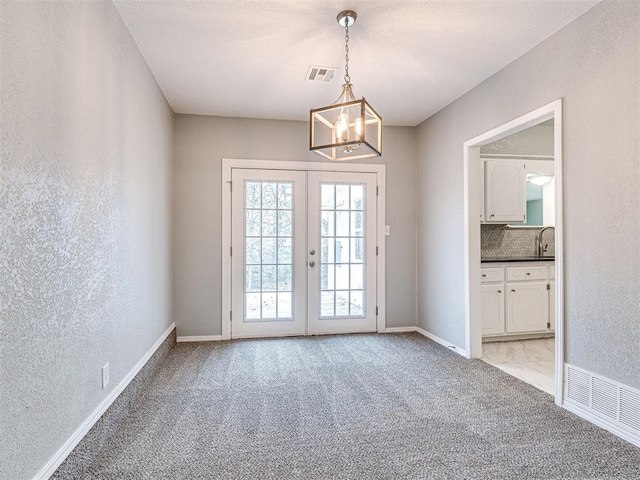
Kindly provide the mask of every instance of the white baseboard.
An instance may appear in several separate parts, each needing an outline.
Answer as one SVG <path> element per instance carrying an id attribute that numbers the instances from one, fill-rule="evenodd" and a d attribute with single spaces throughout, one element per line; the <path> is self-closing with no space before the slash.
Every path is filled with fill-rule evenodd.
<path id="1" fill-rule="evenodd" d="M 566 399 L 565 399 L 562 407 L 569 411 L 594 424 L 625 440 L 638 447 L 640 447 L 640 435 L 631 432 L 625 429 L 619 427 L 613 423 L 593 414 L 589 411 L 579 404 Z"/>
<path id="2" fill-rule="evenodd" d="M 413 326 L 408 326 L 410 327 L 387 327 L 383 333 L 400 333 L 411 332 L 415 332 L 417 327 Z"/>
<path id="3" fill-rule="evenodd" d="M 139 361 L 81 425 L 78 428 L 42 469 L 38 473 L 34 478 L 37 480 L 46 480 L 52 475 L 89 431 L 139 372 L 160 346 L 176 327 L 174 322 L 169 327 Z"/>
<path id="4" fill-rule="evenodd" d="M 196 342 L 203 342 L 220 341 L 224 340 L 222 335 L 209 335 L 207 336 L 177 336 L 177 343 Z"/>
<path id="5" fill-rule="evenodd" d="M 415 326 L 409 327 L 394 327 L 386 328 L 384 333 L 394 333 L 415 332 L 419 333 L 424 336 L 464 357 L 468 358 L 466 351 L 454 345 L 419 327 Z"/>
<path id="6" fill-rule="evenodd" d="M 432 340 L 437 343 L 462 356 L 468 358 L 467 352 L 466 351 L 435 335 L 419 327 L 415 327 L 415 331 Z"/>
<path id="7" fill-rule="evenodd" d="M 635 445 L 640 447 L 640 390 L 631 387 L 573 365 L 565 363 L 565 382 L 563 390 L 563 402 L 562 407 L 594 424 Z"/>

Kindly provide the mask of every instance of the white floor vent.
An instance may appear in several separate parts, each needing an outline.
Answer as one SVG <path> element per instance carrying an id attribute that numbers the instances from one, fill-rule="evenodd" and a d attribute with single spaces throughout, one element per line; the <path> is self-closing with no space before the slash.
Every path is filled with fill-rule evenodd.
<path id="1" fill-rule="evenodd" d="M 635 443 L 640 442 L 640 391 L 614 381 L 605 378 L 574 366 L 566 364 L 565 401 L 570 406 L 574 406 L 570 410 L 575 411 L 575 407 L 587 413 L 586 418 L 593 416 L 595 424 L 598 418 L 604 420 L 607 425 L 613 427 L 614 433 L 627 432 L 623 437 Z"/>

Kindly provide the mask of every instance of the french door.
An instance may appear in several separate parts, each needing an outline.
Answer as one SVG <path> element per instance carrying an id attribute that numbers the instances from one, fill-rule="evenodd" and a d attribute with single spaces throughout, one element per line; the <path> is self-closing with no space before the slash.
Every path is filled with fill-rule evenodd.
<path id="1" fill-rule="evenodd" d="M 232 313 L 231 338 L 376 331 L 376 173 L 280 170 L 232 169 L 231 231 L 231 301 Z"/>

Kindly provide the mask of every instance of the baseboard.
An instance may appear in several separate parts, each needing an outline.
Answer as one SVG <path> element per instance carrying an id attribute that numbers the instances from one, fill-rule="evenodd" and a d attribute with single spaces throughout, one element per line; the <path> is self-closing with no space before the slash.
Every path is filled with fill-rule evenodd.
<path id="1" fill-rule="evenodd" d="M 450 350 L 455 352 L 464 357 L 468 358 L 466 351 L 461 349 L 454 345 L 419 327 L 415 326 L 409 327 L 391 327 L 385 329 L 385 333 L 397 333 L 412 332 L 416 332 L 428 338 L 441 345 L 446 347 Z"/>
<path id="2" fill-rule="evenodd" d="M 409 326 L 409 327 L 386 327 L 384 333 L 398 333 L 415 332 L 417 327 L 413 326 Z"/>
<path id="3" fill-rule="evenodd" d="M 444 340 L 437 336 L 419 327 L 415 327 L 415 331 L 426 337 L 456 353 L 466 358 L 468 358 L 467 352 L 464 350 L 454 345 L 449 342 Z"/>
<path id="4" fill-rule="evenodd" d="M 175 323 L 172 323 L 169 327 L 129 372 L 90 415 L 78 428 L 42 469 L 38 473 L 34 478 L 37 480 L 45 480 L 50 478 L 81 441 L 85 436 L 136 376 L 175 328 Z"/>
<path id="5" fill-rule="evenodd" d="M 640 447 L 640 435 L 634 434 L 624 429 L 620 428 L 611 422 L 593 414 L 580 405 L 570 400 L 565 399 L 562 406 L 563 408 L 596 425 L 625 440 L 638 447 Z"/>
<path id="6" fill-rule="evenodd" d="M 565 383 L 563 391 L 563 402 L 562 407 L 592 423 L 635 445 L 640 447 L 640 390 L 638 390 L 575 366 L 565 363 Z"/>
<path id="7" fill-rule="evenodd" d="M 207 336 L 178 336 L 176 340 L 177 343 L 198 342 L 203 342 L 220 341 L 224 340 L 222 335 L 209 335 Z"/>

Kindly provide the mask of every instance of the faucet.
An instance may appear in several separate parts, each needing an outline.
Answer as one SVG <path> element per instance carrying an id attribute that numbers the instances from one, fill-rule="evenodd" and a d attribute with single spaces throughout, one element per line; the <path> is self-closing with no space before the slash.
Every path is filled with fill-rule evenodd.
<path id="1" fill-rule="evenodd" d="M 547 247 L 548 244 L 544 246 L 542 241 L 543 239 L 543 233 L 547 230 L 553 228 L 555 231 L 555 227 L 551 226 L 548 226 L 541 229 L 538 236 L 536 238 L 536 244 L 537 255 L 541 258 L 546 251 Z"/>

